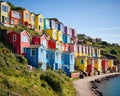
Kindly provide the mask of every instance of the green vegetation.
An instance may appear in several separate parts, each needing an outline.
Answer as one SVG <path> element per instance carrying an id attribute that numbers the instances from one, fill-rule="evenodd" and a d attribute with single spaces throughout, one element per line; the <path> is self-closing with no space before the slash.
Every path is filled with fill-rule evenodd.
<path id="1" fill-rule="evenodd" d="M 11 27 L 0 26 L 0 29 L 7 29 L 9 31 L 20 31 L 27 30 L 32 38 L 33 35 L 41 35 L 42 33 L 43 32 L 38 32 L 31 29 L 27 28 L 23 26 L 19 26 Z"/>
<path id="2" fill-rule="evenodd" d="M 120 64 L 120 48 L 119 44 L 113 43 L 115 44 L 111 44 L 105 41 L 103 41 L 99 38 L 94 39 L 90 37 L 85 35 L 86 34 L 80 34 L 79 33 L 78 38 L 81 42 L 79 43 L 83 43 L 88 45 L 89 46 L 94 46 L 100 48 L 102 57 L 107 57 L 109 59 L 114 59 L 114 64 L 116 65 Z"/>
<path id="3" fill-rule="evenodd" d="M 22 96 L 58 96 L 75 96 L 75 90 L 73 86 L 72 81 L 60 71 L 56 72 L 56 71 L 49 70 L 44 71 L 37 69 L 33 68 L 32 71 L 29 69 L 28 68 L 28 63 L 27 59 L 22 56 L 15 54 L 11 52 L 11 46 L 10 46 L 6 43 L 3 40 L 2 42 L 2 38 L 0 35 L 0 88 L 6 89 L 10 91 L 14 92 L 21 95 Z M 1 95 L 1 91 L 0 93 Z"/>

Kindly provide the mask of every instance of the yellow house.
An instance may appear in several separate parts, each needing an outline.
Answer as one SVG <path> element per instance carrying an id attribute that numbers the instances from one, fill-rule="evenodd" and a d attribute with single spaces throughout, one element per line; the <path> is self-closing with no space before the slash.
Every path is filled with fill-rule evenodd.
<path id="1" fill-rule="evenodd" d="M 35 29 L 35 14 L 33 13 L 30 14 L 31 20 L 31 28 L 34 29 Z"/>
<path id="2" fill-rule="evenodd" d="M 108 59 L 108 67 L 112 69 L 112 68 L 114 64 L 113 63 L 113 59 Z"/>
<path id="3" fill-rule="evenodd" d="M 61 31 L 57 31 L 57 40 L 62 42 L 62 37 L 63 33 Z"/>
<path id="4" fill-rule="evenodd" d="M 35 29 L 38 30 L 44 30 L 44 16 L 42 14 L 38 14 L 36 15 L 35 16 Z"/>
<path id="5" fill-rule="evenodd" d="M 94 67 L 97 71 L 101 72 L 102 71 L 101 60 L 100 58 L 95 58 L 94 61 Z"/>
<path id="6" fill-rule="evenodd" d="M 46 29 L 45 32 L 48 36 L 50 36 L 51 39 L 56 40 L 57 40 L 57 31 L 54 29 Z"/>
<path id="7" fill-rule="evenodd" d="M 87 57 L 81 56 L 77 56 L 75 60 L 75 65 L 77 69 L 82 71 L 85 72 L 87 71 Z"/>
<path id="8" fill-rule="evenodd" d="M 5 24 L 9 24 L 10 23 L 10 19 L 9 21 L 10 17 L 9 19 L 10 13 L 10 7 L 8 3 L 6 2 L 0 1 L 0 22 Z"/>

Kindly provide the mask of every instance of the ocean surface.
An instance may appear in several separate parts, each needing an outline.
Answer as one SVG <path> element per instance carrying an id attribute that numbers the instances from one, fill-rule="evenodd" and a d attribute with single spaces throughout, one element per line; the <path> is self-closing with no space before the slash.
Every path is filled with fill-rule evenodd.
<path id="1" fill-rule="evenodd" d="M 100 84 L 98 88 L 104 95 L 105 96 L 120 96 L 120 76 L 115 78 L 114 78 L 110 80 L 104 82 Z"/>

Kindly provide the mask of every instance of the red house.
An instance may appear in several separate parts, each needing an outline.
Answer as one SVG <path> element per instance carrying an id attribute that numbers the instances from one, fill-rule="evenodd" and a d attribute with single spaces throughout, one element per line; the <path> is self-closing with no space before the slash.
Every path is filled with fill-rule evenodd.
<path id="1" fill-rule="evenodd" d="M 39 36 L 36 35 L 32 37 L 32 44 L 40 45 L 41 44 L 47 48 L 48 48 L 48 42 L 47 37 L 44 33 L 43 35 Z"/>
<path id="2" fill-rule="evenodd" d="M 102 62 L 101 66 L 102 64 L 102 69 L 104 73 L 107 71 L 108 65 L 108 59 L 102 59 L 102 60 L 101 64 Z"/>
<path id="3" fill-rule="evenodd" d="M 74 43 L 69 43 L 69 52 L 74 52 Z"/>
<path id="4" fill-rule="evenodd" d="M 69 50 L 69 44 L 65 44 L 65 51 L 68 52 Z"/>
<path id="5" fill-rule="evenodd" d="M 50 49 L 56 48 L 56 41 L 54 40 L 50 40 L 52 39 L 48 40 L 48 48 L 52 48 Z"/>
<path id="6" fill-rule="evenodd" d="M 94 70 L 94 58 L 88 58 L 87 61 L 87 71 L 89 76 L 91 76 L 93 74 Z"/>
<path id="7" fill-rule="evenodd" d="M 9 33 L 8 34 L 8 43 L 12 45 L 13 47 L 13 51 L 18 54 L 23 55 L 25 54 L 25 50 L 24 49 L 25 47 L 29 47 L 30 45 L 30 34 L 25 30 L 23 31 L 12 31 Z"/>

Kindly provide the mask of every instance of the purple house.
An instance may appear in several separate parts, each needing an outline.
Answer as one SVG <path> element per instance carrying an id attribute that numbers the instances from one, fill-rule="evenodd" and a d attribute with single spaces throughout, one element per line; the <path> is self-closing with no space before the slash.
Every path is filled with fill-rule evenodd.
<path id="1" fill-rule="evenodd" d="M 64 29 L 64 33 L 68 35 L 70 35 L 70 28 L 67 26 L 65 26 Z"/>
<path id="2" fill-rule="evenodd" d="M 74 42 L 77 41 L 77 31 L 75 29 L 71 29 L 71 37 Z"/>

